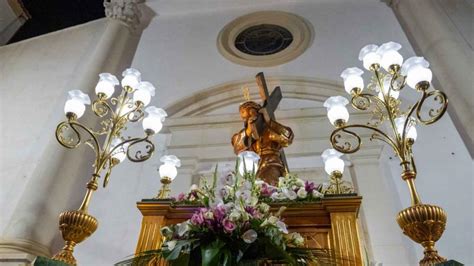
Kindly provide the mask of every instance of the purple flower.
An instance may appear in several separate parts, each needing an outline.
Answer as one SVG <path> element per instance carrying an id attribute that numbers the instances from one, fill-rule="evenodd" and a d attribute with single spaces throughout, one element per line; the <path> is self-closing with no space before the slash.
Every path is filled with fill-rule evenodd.
<path id="1" fill-rule="evenodd" d="M 252 216 L 252 217 L 257 218 L 261 215 L 260 214 L 257 209 L 251 206 L 245 206 L 245 208 L 244 208 L 246 212 Z"/>
<path id="2" fill-rule="evenodd" d="M 228 233 L 232 233 L 232 232 L 236 227 L 236 225 L 231 221 L 227 219 L 223 219 L 222 223 L 224 230 Z"/>
<path id="3" fill-rule="evenodd" d="M 201 225 L 203 224 L 205 219 L 204 220 L 203 214 L 200 210 L 199 212 L 194 213 L 191 218 L 191 223 L 195 225 Z"/>
<path id="4" fill-rule="evenodd" d="M 222 204 L 220 204 L 214 209 L 213 214 L 214 212 L 214 216 L 217 221 L 221 221 L 226 214 L 226 210 L 224 205 Z"/>
<path id="5" fill-rule="evenodd" d="M 270 197 L 275 190 L 274 188 L 270 186 L 266 183 L 263 183 L 261 187 L 261 188 L 260 192 L 262 196 L 269 197 Z"/>
<path id="6" fill-rule="evenodd" d="M 305 188 L 306 192 L 311 193 L 315 188 L 315 187 L 314 183 L 307 180 L 305 182 Z"/>
<path id="7" fill-rule="evenodd" d="M 178 201 L 182 201 L 185 200 L 186 194 L 184 193 L 179 193 L 177 199 Z"/>

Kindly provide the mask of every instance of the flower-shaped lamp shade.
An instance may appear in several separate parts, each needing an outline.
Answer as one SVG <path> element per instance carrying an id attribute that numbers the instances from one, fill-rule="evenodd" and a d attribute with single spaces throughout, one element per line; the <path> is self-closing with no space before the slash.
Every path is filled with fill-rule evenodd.
<path id="1" fill-rule="evenodd" d="M 141 102 L 145 106 L 149 104 L 151 100 L 151 97 L 155 95 L 155 88 L 151 83 L 146 81 L 141 81 L 143 82 L 140 82 L 136 90 L 133 95 L 133 101 L 136 102 Z"/>
<path id="2" fill-rule="evenodd" d="M 364 46 L 360 51 L 359 56 L 359 60 L 363 62 L 363 65 L 365 69 L 370 70 L 370 67 L 374 64 L 380 64 L 381 57 L 380 56 L 377 52 L 378 46 L 373 44 L 371 44 Z"/>
<path id="3" fill-rule="evenodd" d="M 405 61 L 406 62 L 402 65 L 401 74 L 406 76 L 406 82 L 410 87 L 415 89 L 417 84 L 422 81 L 431 82 L 432 78 L 432 73 L 429 68 L 429 62 L 422 57 L 411 57 Z"/>
<path id="4" fill-rule="evenodd" d="M 397 81 L 394 81 L 393 83 L 393 87 L 391 90 L 390 88 L 392 85 L 392 80 L 391 76 L 386 76 L 383 81 L 383 88 L 381 88 L 378 86 L 377 86 L 379 90 L 378 97 L 382 100 L 384 100 L 384 96 L 388 94 L 390 90 L 390 94 L 389 96 L 395 99 L 398 99 L 399 95 L 399 91 L 398 90 L 394 90 L 393 88 L 397 88 L 398 84 Z"/>
<path id="5" fill-rule="evenodd" d="M 125 87 L 127 86 L 133 88 L 131 89 L 136 89 L 138 86 L 141 80 L 141 73 L 137 70 L 133 68 L 129 68 L 122 72 L 122 74 L 123 78 L 121 82 L 121 84 L 124 88 Z"/>
<path id="6" fill-rule="evenodd" d="M 329 98 L 325 101 L 323 106 L 327 108 L 327 115 L 329 119 L 330 123 L 334 125 L 336 121 L 341 120 L 345 122 L 347 122 L 349 118 L 349 113 L 346 107 L 346 106 L 349 102 L 347 99 L 341 96 L 334 96 Z"/>
<path id="7" fill-rule="evenodd" d="M 177 167 L 181 167 L 181 161 L 174 155 L 165 155 L 160 158 L 160 161 L 164 163 L 159 167 L 159 173 L 161 178 L 165 178 L 165 177 L 170 179 L 173 180 L 176 178 L 177 174 Z"/>
<path id="8" fill-rule="evenodd" d="M 405 136 L 406 137 L 404 138 L 411 139 L 416 142 L 417 135 L 417 131 L 415 126 L 416 122 L 416 120 L 412 117 L 410 117 L 410 119 L 407 124 Z M 402 138 L 404 125 L 406 120 L 406 116 L 402 116 L 395 119 L 395 126 L 397 127 L 397 131 L 400 136 Z"/>
<path id="9" fill-rule="evenodd" d="M 64 110 L 65 114 L 71 113 L 75 114 L 77 118 L 79 118 L 84 114 L 85 110 L 85 105 L 89 105 L 91 103 L 90 99 L 88 95 L 79 90 L 72 90 L 68 92 L 68 96 L 66 101 L 65 103 Z"/>
<path id="10" fill-rule="evenodd" d="M 362 77 L 360 76 L 364 73 L 363 72 L 362 70 L 356 67 L 351 67 L 353 68 L 348 68 L 343 71 L 340 76 L 343 78 L 344 82 L 344 87 L 347 93 L 351 93 L 353 89 L 357 88 L 361 90 L 363 90 L 364 86 L 364 82 Z"/>
<path id="11" fill-rule="evenodd" d="M 128 143 L 123 144 L 120 148 L 116 146 L 123 142 L 123 140 L 119 138 L 114 138 L 111 143 L 110 148 L 110 150 L 117 148 L 112 152 L 111 157 L 118 160 L 119 162 L 123 162 L 125 160 L 126 156 L 126 152 L 129 145 L 128 144 Z"/>
<path id="12" fill-rule="evenodd" d="M 250 151 L 244 151 L 238 154 L 239 161 L 239 172 L 242 176 L 243 175 L 247 172 L 257 172 L 258 168 L 258 164 L 260 159 L 260 156 L 254 152 Z"/>
<path id="13" fill-rule="evenodd" d="M 401 66 L 403 62 L 403 58 L 402 55 L 397 51 L 401 49 L 401 45 L 398 43 L 392 42 L 388 42 L 383 44 L 377 49 L 377 53 L 380 55 L 381 59 L 380 63 L 383 68 L 388 71 L 390 66 L 392 65 L 396 65 Z"/>
<path id="14" fill-rule="evenodd" d="M 340 158 L 343 154 L 334 149 L 326 149 L 322 154 L 321 156 L 323 160 L 324 164 L 325 170 L 330 176 L 333 172 L 338 171 L 342 174 L 344 170 L 344 161 Z"/>
<path id="15" fill-rule="evenodd" d="M 149 115 L 143 119 L 143 129 L 146 131 L 151 130 L 154 134 L 158 133 L 161 129 L 163 125 L 164 124 L 162 124 L 167 116 L 166 112 L 162 109 L 154 106 L 150 106 L 145 109 L 145 112 Z"/>
<path id="16" fill-rule="evenodd" d="M 105 95 L 105 99 L 111 97 L 115 90 L 115 86 L 120 84 L 117 78 L 113 75 L 109 73 L 102 73 L 100 74 L 99 75 L 99 80 L 95 88 L 95 91 L 97 95 L 101 93 Z"/>

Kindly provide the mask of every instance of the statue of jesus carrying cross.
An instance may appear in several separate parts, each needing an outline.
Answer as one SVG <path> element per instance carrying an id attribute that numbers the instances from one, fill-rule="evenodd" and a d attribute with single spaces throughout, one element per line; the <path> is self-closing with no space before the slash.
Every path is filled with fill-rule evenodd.
<path id="1" fill-rule="evenodd" d="M 257 177 L 272 185 L 277 185 L 279 177 L 284 176 L 288 173 L 288 168 L 283 148 L 288 146 L 292 143 L 294 136 L 292 130 L 288 127 L 276 122 L 274 112 L 282 98 L 280 87 L 276 87 L 270 95 L 268 91 L 263 73 L 259 72 L 256 77 L 260 95 L 263 101 L 262 105 L 249 100 L 241 104 L 239 108 L 240 115 L 244 122 L 244 128 L 232 136 L 232 144 L 236 155 L 243 151 L 253 151 L 260 156 L 260 160 L 257 173 Z"/>

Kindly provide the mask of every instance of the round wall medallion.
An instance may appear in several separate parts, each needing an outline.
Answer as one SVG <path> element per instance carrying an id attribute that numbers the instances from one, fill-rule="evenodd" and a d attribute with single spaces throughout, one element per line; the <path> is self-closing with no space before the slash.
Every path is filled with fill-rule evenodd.
<path id="1" fill-rule="evenodd" d="M 285 63 L 294 59 L 300 55 L 311 45 L 313 38 L 313 30 L 311 24 L 304 19 L 296 15 L 290 13 L 278 11 L 263 11 L 249 14 L 238 18 L 226 25 L 219 34 L 217 44 L 220 53 L 226 58 L 231 61 L 242 65 L 258 67 L 274 66 Z"/>

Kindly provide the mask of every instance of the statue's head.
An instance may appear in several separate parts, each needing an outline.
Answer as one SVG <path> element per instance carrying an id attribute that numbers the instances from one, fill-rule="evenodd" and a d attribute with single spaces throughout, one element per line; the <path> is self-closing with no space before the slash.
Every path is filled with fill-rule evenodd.
<path id="1" fill-rule="evenodd" d="M 261 105 L 255 102 L 251 101 L 248 101 L 241 104 L 240 105 L 239 110 L 241 118 L 246 121 L 250 119 L 255 120 L 258 115 L 259 110 L 261 109 Z"/>

